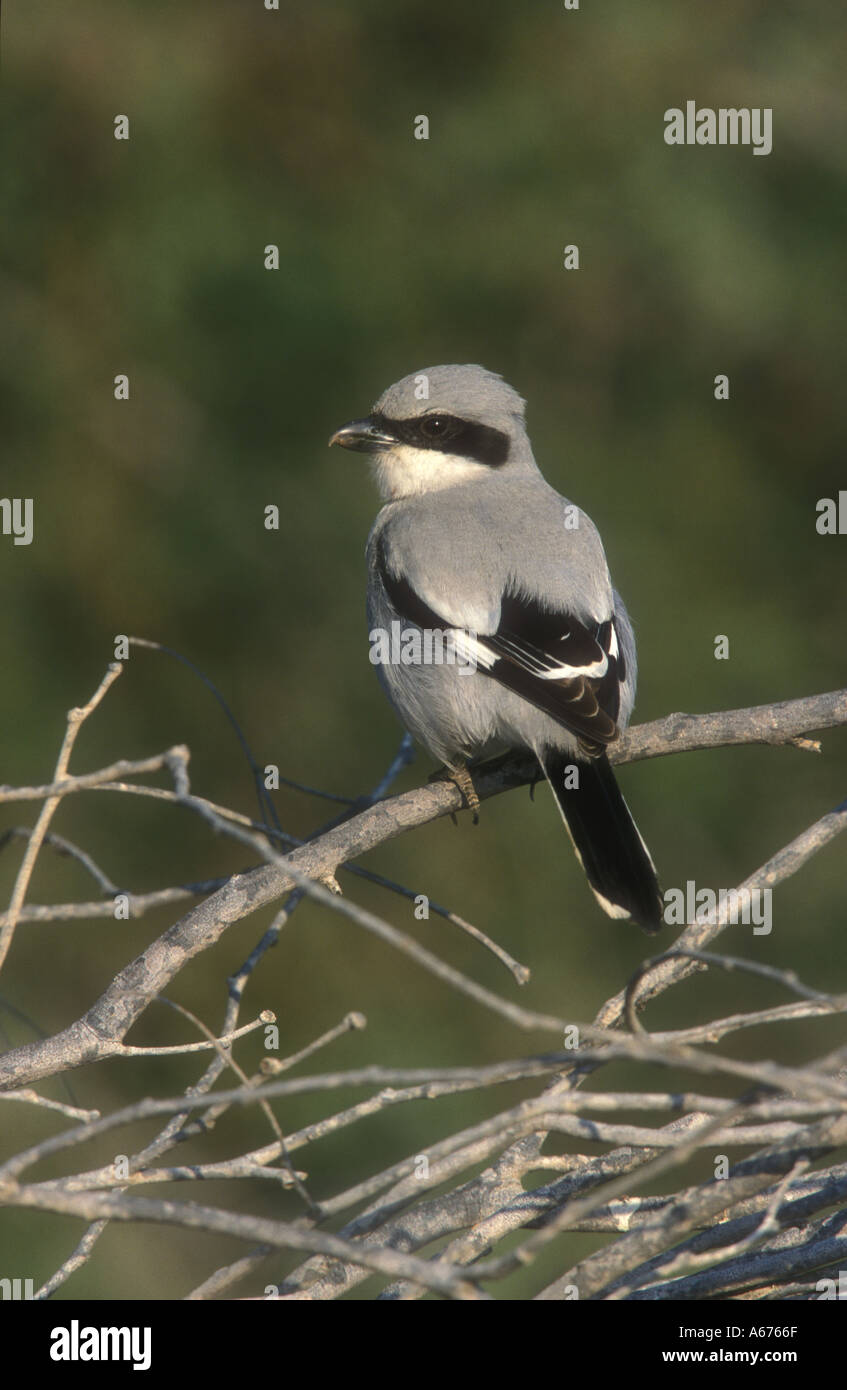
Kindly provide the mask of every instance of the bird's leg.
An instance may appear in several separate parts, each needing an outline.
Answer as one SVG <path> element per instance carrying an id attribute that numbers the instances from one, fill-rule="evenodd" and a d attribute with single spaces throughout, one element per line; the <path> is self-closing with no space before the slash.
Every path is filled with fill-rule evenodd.
<path id="1" fill-rule="evenodd" d="M 448 780 L 453 782 L 461 792 L 467 806 L 472 812 L 473 823 L 478 825 L 480 800 L 473 783 L 471 775 L 466 762 L 462 760 L 451 766 L 446 765 L 436 773 L 432 774 L 429 780 Z"/>

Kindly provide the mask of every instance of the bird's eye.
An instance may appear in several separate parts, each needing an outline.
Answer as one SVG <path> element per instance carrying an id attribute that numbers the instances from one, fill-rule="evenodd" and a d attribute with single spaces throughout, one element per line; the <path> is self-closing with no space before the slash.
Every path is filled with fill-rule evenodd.
<path id="1" fill-rule="evenodd" d="M 448 438 L 454 431 L 453 427 L 454 423 L 449 416 L 443 416 L 434 414 L 422 417 L 420 424 L 421 433 L 426 437 L 436 439 Z"/>

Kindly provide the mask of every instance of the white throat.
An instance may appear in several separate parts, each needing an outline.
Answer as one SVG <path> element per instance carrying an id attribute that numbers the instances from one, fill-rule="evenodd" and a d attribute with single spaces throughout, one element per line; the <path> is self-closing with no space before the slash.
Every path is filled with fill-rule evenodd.
<path id="1" fill-rule="evenodd" d="M 490 473 L 490 468 L 473 460 L 435 450 L 417 448 L 410 445 L 400 445 L 390 450 L 373 456 L 372 465 L 378 488 L 382 497 L 387 500 L 441 490 L 464 483 Z"/>

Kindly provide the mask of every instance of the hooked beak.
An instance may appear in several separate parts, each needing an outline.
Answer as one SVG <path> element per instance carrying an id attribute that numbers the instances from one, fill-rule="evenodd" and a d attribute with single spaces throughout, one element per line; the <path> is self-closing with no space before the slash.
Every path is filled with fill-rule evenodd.
<path id="1" fill-rule="evenodd" d="M 356 452 L 373 453 L 384 452 L 398 443 L 397 439 L 382 426 L 378 424 L 369 416 L 348 423 L 336 431 L 329 439 L 329 446 L 336 444 Z"/>

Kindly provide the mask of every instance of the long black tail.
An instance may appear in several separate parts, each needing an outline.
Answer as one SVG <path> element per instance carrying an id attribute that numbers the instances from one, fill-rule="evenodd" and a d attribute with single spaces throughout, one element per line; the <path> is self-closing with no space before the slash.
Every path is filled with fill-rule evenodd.
<path id="1" fill-rule="evenodd" d="M 555 796 L 578 857 L 600 906 L 612 917 L 632 919 L 649 932 L 657 932 L 662 925 L 663 903 L 654 864 L 629 810 L 605 754 L 589 762 L 579 762 L 557 750 L 545 749 L 539 760 Z M 578 786 L 569 785 L 578 780 Z"/>

